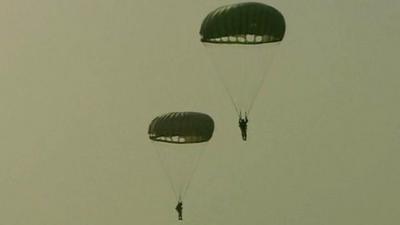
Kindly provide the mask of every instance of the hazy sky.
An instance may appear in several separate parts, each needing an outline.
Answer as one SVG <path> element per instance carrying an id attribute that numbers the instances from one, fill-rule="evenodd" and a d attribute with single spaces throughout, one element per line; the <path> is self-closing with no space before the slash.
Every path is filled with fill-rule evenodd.
<path id="1" fill-rule="evenodd" d="M 399 151 L 400 147 L 400 84 L 399 71 L 400 1 L 342 0 L 262 1 L 279 9 L 286 18 L 287 32 L 279 53 L 254 105 L 249 124 L 249 142 L 241 142 L 234 109 L 223 87 L 216 78 L 214 70 L 199 39 L 199 27 L 204 16 L 216 7 L 236 1 L 204 0 L 200 1 L 76 0 L 1 0 L 0 5 L 0 225 L 126 225 L 137 224 L 160 225 L 176 223 L 175 199 L 147 135 L 147 126 L 154 117 L 164 112 L 187 110 L 206 112 L 214 118 L 216 125 L 214 136 L 202 158 L 186 198 L 184 214 L 186 224 L 213 225 L 265 224 L 278 225 L 399 225 L 400 179 Z"/>

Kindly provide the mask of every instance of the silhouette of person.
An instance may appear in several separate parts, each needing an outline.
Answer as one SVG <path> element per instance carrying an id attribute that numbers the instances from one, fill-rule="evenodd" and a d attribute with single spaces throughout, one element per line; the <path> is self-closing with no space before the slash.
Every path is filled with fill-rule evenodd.
<path id="1" fill-rule="evenodd" d="M 178 219 L 181 220 L 182 220 L 182 217 L 183 205 L 182 201 L 178 201 L 178 203 L 176 207 L 177 208 L 175 208 L 178 213 Z"/>
<path id="2" fill-rule="evenodd" d="M 243 118 L 240 112 L 239 121 L 239 126 L 241 131 L 242 137 L 242 138 L 245 142 L 247 139 L 247 124 L 248 122 L 247 113 L 245 113 L 245 117 Z"/>

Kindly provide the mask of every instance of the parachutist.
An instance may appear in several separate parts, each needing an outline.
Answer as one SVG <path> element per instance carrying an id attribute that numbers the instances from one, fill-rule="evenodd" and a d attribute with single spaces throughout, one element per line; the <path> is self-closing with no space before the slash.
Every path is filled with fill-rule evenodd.
<path id="1" fill-rule="evenodd" d="M 247 113 L 246 113 L 244 118 L 243 119 L 240 113 L 239 122 L 239 126 L 241 131 L 242 137 L 242 138 L 245 142 L 247 139 L 247 124 L 248 122 Z"/>
<path id="2" fill-rule="evenodd" d="M 249 113 L 251 109 L 268 69 L 271 65 L 275 51 L 279 48 L 277 44 L 283 41 L 286 29 L 286 24 L 284 15 L 277 9 L 273 7 L 262 3 L 254 2 L 242 2 L 218 7 L 212 11 L 204 18 L 200 28 L 200 40 L 204 45 L 214 65 L 215 69 L 218 73 L 236 111 L 240 114 L 240 111 Z M 246 141 L 247 137 L 246 130 L 247 119 L 239 115 L 239 126 L 241 130 L 243 140 Z M 262 58 L 262 61 L 257 60 Z"/>
<path id="3" fill-rule="evenodd" d="M 182 220 L 183 203 L 180 201 L 178 201 L 178 203 L 176 207 L 177 208 L 175 208 L 178 213 L 178 219 L 181 220 Z"/>
<path id="4" fill-rule="evenodd" d="M 156 150 L 160 160 L 176 197 L 177 203 L 175 209 L 179 215 L 179 221 L 183 222 L 182 216 L 183 206 L 182 200 L 191 182 L 195 170 L 200 159 L 202 149 L 205 148 L 198 143 L 208 142 L 212 137 L 214 130 L 214 121 L 210 116 L 204 113 L 196 112 L 170 112 L 159 116 L 153 119 L 150 124 L 148 130 L 149 139 L 155 143 L 165 142 L 169 144 L 157 145 Z M 183 170 L 187 173 L 182 173 Z"/>

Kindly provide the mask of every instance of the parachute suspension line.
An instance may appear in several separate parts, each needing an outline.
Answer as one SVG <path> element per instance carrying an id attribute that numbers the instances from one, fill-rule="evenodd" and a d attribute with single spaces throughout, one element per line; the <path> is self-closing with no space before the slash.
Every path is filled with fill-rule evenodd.
<path id="1" fill-rule="evenodd" d="M 193 177 L 199 165 L 200 158 L 202 157 L 203 151 L 200 151 L 200 152 L 196 158 L 195 163 L 194 161 L 195 165 L 194 167 L 190 173 L 190 175 L 185 186 L 181 189 L 184 189 L 181 191 L 181 195 L 179 195 L 179 200 L 185 196 L 187 191 L 188 190 L 191 183 Z"/>
<path id="2" fill-rule="evenodd" d="M 233 95 L 232 97 L 231 93 L 228 92 L 230 91 L 227 91 L 233 105 L 238 116 L 240 114 L 240 110 L 239 110 L 237 105 L 235 101 L 234 100 Z"/>
<path id="3" fill-rule="evenodd" d="M 249 115 L 251 110 L 252 110 L 254 103 L 260 91 L 266 77 L 266 75 L 264 74 L 261 79 L 260 83 L 257 88 L 257 89 L 252 97 L 250 101 L 251 101 L 249 105 L 249 108 L 247 110 L 247 115 Z"/>
<path id="4" fill-rule="evenodd" d="M 167 177 L 167 178 L 169 181 L 171 188 L 172 189 L 176 199 L 180 200 L 180 195 L 179 197 L 178 193 L 173 184 L 173 180 L 166 167 L 164 164 L 163 159 L 159 151 L 157 149 L 156 151 L 162 166 L 162 168 Z"/>
<path id="5" fill-rule="evenodd" d="M 248 109 L 247 110 L 247 115 L 249 115 L 252 108 L 253 108 L 254 102 L 255 102 L 262 85 L 261 84 L 264 83 L 265 77 L 266 76 L 263 76 L 260 86 L 258 87 L 256 92 L 253 96 L 250 101 L 251 101 Z"/>
<path id="6" fill-rule="evenodd" d="M 255 91 L 253 98 L 252 96 L 251 102 L 249 106 L 248 113 L 249 114 L 253 106 L 257 96 L 258 96 L 259 93 L 266 77 L 267 72 L 270 70 L 270 68 L 268 68 L 268 71 L 265 71 L 264 75 L 262 76 L 260 84 L 257 88 L 256 93 Z M 280 44 L 279 42 L 275 45 L 279 45 Z M 273 60 L 274 57 L 273 56 L 271 60 Z M 272 63 L 271 64 L 272 66 Z"/>
<path id="7" fill-rule="evenodd" d="M 239 116 L 240 112 L 234 99 L 230 92 L 223 79 L 220 75 L 217 75 L 225 90 L 225 93 L 228 93 L 230 99 L 232 104 L 233 104 L 233 105 L 238 116 Z"/>

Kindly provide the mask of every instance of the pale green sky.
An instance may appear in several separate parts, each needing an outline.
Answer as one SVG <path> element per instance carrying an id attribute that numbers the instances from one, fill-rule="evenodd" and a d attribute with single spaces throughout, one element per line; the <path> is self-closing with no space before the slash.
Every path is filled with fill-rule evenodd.
<path id="1" fill-rule="evenodd" d="M 0 225 L 120 225 L 141 224 L 156 225 L 176 223 L 174 196 L 146 134 L 151 119 L 163 112 L 187 110 L 206 112 L 214 118 L 216 125 L 214 136 L 202 158 L 186 199 L 184 213 L 186 224 L 228 225 L 251 224 L 284 225 L 396 225 L 400 223 L 399 209 L 400 195 L 399 160 L 400 138 L 400 80 L 398 76 L 400 3 L 394 0 L 320 1 L 314 0 L 290 1 L 286 0 L 262 1 L 279 9 L 286 16 L 287 32 L 278 56 L 256 100 L 249 123 L 249 140 L 246 144 L 241 141 L 234 110 L 224 89 L 215 77 L 215 73 L 199 40 L 199 27 L 204 16 L 216 7 L 236 1 L 204 0 L 200 1 L 66 0 L 1 0 L 0 8 Z"/>

